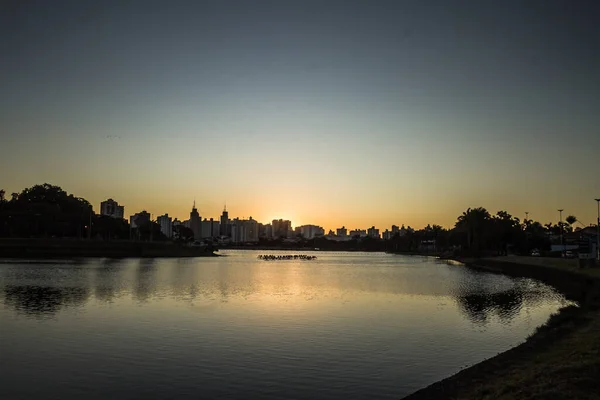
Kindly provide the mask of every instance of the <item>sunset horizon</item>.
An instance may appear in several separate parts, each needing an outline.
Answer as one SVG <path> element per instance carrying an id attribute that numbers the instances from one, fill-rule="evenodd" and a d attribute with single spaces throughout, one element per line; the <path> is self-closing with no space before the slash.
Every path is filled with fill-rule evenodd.
<path id="1" fill-rule="evenodd" d="M 30 7 L 8 2 L 3 8 L 7 21 L 1 26 L 6 60 L 0 67 L 4 99 L 1 111 L 0 168 L 8 172 L 1 183 L 8 193 L 47 181 L 86 198 L 96 206 L 106 198 L 116 198 L 131 214 L 143 210 L 185 218 L 195 198 L 202 215 L 218 217 L 225 201 L 235 215 L 264 220 L 275 217 L 287 218 L 298 224 L 313 223 L 332 229 L 338 226 L 451 225 L 467 207 L 486 207 L 492 214 L 503 209 L 522 219 L 525 213 L 542 222 L 557 221 L 559 207 L 576 216 L 586 225 L 595 221 L 595 200 L 600 194 L 597 150 L 600 144 L 595 104 L 600 103 L 600 60 L 594 48 L 592 14 L 585 4 L 570 6 L 550 1 L 540 8 L 507 1 L 489 8 L 483 4 L 446 8 L 443 2 L 365 3 L 359 1 L 297 4 L 236 2 L 234 9 L 220 2 L 180 2 L 178 8 L 155 2 L 144 13 L 126 2 L 107 2 L 100 5 L 31 3 Z"/>
<path id="2" fill-rule="evenodd" d="M 584 0 L 102 0 L 7 0 L 0 2 L 0 350 L 0 399 L 254 399 L 277 400 L 600 398 L 597 376 L 600 352 L 600 1 Z"/>

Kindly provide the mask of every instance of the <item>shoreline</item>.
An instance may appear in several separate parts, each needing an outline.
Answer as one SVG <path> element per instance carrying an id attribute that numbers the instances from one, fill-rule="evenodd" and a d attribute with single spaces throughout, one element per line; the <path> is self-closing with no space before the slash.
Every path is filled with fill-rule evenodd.
<path id="1" fill-rule="evenodd" d="M 162 258 L 199 257 L 219 257 L 212 250 L 196 247 L 181 246 L 173 243 L 153 242 L 109 241 L 81 240 L 74 239 L 5 239 L 0 241 L 0 259 L 5 260 L 63 259 L 98 258 Z"/>
<path id="2" fill-rule="evenodd" d="M 600 272 L 598 268 L 582 270 L 544 266 L 543 261 L 538 265 L 528 264 L 529 260 L 518 257 L 498 257 L 477 259 L 453 259 L 469 268 L 511 276 L 536 279 L 553 287 L 568 299 L 578 302 L 578 306 L 562 307 L 522 343 L 493 357 L 486 359 L 442 380 L 438 381 L 403 398 L 407 400 L 438 399 L 482 399 L 543 398 L 547 397 L 577 399 L 600 398 L 600 382 L 596 381 L 600 370 Z"/>

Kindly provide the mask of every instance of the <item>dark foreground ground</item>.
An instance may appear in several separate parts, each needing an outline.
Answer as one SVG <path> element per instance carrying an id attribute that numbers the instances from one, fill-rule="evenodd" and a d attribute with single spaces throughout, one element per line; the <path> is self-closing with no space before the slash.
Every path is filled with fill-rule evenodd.
<path id="1" fill-rule="evenodd" d="M 563 262 L 545 263 L 540 259 L 503 257 L 477 260 L 464 260 L 470 267 L 490 270 L 494 272 L 535 278 L 554 286 L 569 298 L 578 302 L 581 306 L 568 306 L 553 316 L 521 345 L 462 371 L 453 376 L 433 384 L 406 397 L 411 400 L 430 399 L 600 399 L 600 310 L 599 306 L 600 292 L 600 269 L 577 269 L 575 262 L 571 265 Z"/>

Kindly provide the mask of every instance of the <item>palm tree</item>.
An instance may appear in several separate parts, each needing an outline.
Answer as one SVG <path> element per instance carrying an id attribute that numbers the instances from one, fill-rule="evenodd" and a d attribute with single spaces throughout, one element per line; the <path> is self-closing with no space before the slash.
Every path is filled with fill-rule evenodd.
<path id="1" fill-rule="evenodd" d="M 490 220 L 490 214 L 484 207 L 478 207 L 473 209 L 469 208 L 459 216 L 455 225 L 455 228 L 460 231 L 466 232 L 467 236 L 467 247 L 471 250 L 479 250 L 484 231 Z"/>
<path id="2" fill-rule="evenodd" d="M 519 219 L 511 215 L 505 211 L 499 211 L 492 219 L 493 225 L 492 223 L 494 238 L 494 243 L 496 246 L 501 255 L 507 255 L 508 246 L 517 242 L 519 237 L 522 232 L 522 228 Z"/>

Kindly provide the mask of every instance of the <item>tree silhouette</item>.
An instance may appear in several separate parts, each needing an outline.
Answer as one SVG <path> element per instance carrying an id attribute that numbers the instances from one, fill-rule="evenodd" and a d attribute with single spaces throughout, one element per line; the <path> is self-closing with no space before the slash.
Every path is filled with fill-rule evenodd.
<path id="1" fill-rule="evenodd" d="M 0 236 L 35 237 L 81 237 L 89 223 L 93 211 L 90 203 L 86 200 L 67 193 L 62 188 L 47 184 L 37 185 L 25 189 L 19 194 L 13 193 L 12 198 L 9 202 L 4 202 L 0 215 Z"/>
<path id="2" fill-rule="evenodd" d="M 487 227 L 488 227 L 490 219 L 490 214 L 484 207 L 479 207 L 473 209 L 469 208 L 459 216 L 455 225 L 456 229 L 466 232 L 467 238 L 466 246 L 470 251 L 478 252 L 482 246 L 483 236 Z"/>

